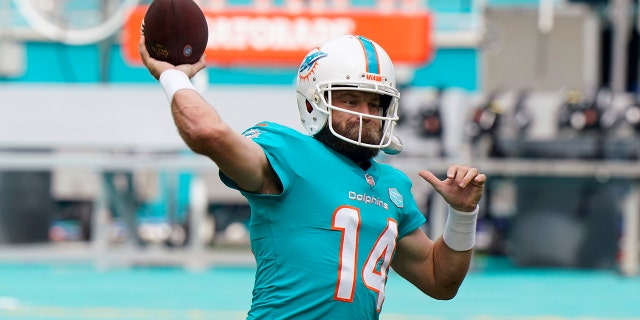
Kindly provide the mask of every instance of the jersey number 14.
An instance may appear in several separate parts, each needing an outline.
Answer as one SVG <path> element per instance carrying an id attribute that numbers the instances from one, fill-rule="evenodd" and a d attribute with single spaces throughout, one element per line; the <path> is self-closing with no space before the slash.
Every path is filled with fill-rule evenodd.
<path id="1" fill-rule="evenodd" d="M 334 299 L 346 302 L 353 302 L 356 283 L 357 271 L 360 267 L 357 263 L 360 226 L 361 222 L 360 212 L 358 208 L 350 206 L 341 206 L 336 209 L 333 215 L 332 229 L 342 232 L 338 276 Z M 361 269 L 362 280 L 367 288 L 378 294 L 377 305 L 377 311 L 379 312 L 384 301 L 387 274 L 395 248 L 398 231 L 397 222 L 392 219 L 388 219 L 386 228 L 380 234 Z"/>

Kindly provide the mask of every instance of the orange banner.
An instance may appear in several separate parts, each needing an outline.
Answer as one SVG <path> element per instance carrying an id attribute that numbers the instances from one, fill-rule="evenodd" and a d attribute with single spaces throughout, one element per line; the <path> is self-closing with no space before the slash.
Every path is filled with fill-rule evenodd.
<path id="1" fill-rule="evenodd" d="M 348 12 L 296 13 L 285 11 L 275 11 L 259 12 L 252 9 L 233 9 L 221 11 L 209 11 L 203 8 L 209 27 L 209 41 L 205 52 L 208 64 L 223 65 L 298 65 L 308 51 L 321 42 L 334 36 L 345 34 L 356 34 L 365 36 L 379 43 L 395 62 L 421 64 L 428 62 L 432 53 L 432 20 L 429 12 L 399 12 L 387 13 L 361 9 Z M 124 57 L 130 64 L 141 64 L 138 51 L 140 28 L 147 6 L 139 6 L 133 10 L 125 25 L 122 36 Z"/>

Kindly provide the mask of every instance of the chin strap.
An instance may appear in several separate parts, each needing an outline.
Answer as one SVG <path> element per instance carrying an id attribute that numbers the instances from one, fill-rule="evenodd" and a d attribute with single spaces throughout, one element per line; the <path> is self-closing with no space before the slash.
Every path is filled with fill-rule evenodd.
<path id="1" fill-rule="evenodd" d="M 391 139 L 390 143 L 387 147 L 380 149 L 385 153 L 391 155 L 399 154 L 403 149 L 403 144 L 399 137 L 395 135 L 392 135 L 390 139 Z"/>

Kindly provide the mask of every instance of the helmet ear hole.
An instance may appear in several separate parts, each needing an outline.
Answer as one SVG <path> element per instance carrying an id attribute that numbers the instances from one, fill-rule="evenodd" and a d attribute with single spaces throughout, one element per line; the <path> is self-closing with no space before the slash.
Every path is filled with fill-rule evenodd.
<path id="1" fill-rule="evenodd" d="M 309 101 L 307 99 L 306 104 L 306 108 L 308 113 L 310 113 L 314 110 L 313 109 Z"/>

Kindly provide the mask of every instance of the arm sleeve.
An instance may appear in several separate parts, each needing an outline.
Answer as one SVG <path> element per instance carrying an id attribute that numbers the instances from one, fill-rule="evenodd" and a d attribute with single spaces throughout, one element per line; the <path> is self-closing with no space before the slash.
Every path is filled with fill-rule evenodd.
<path id="1" fill-rule="evenodd" d="M 427 221 L 424 215 L 420 210 L 411 192 L 412 184 L 410 180 L 405 174 L 398 170 L 397 172 L 401 177 L 402 182 L 398 188 L 398 192 L 403 196 L 403 205 L 401 217 L 398 228 L 398 239 L 403 237 L 412 232 L 423 225 Z"/>

